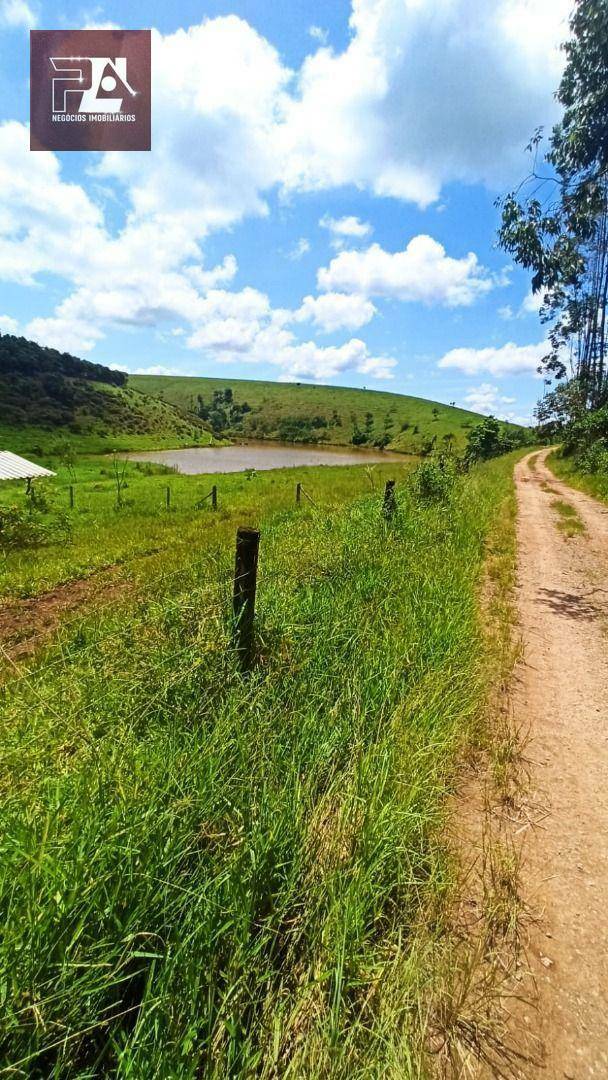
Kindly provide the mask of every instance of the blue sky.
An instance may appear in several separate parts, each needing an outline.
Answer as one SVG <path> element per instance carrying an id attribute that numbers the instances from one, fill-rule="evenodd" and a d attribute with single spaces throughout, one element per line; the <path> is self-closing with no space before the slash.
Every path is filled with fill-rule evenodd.
<path id="1" fill-rule="evenodd" d="M 534 374 L 546 337 L 526 278 L 496 246 L 496 197 L 521 179 L 529 167 L 524 148 L 535 127 L 558 119 L 553 96 L 564 61 L 558 46 L 567 34 L 568 0 L 326 0 L 322 3 L 216 0 L 90 5 L 0 0 L 0 328 L 130 371 L 318 381 L 418 394 L 518 419 L 529 418 L 543 384 Z M 31 153 L 28 148 L 29 28 L 153 27 L 153 150 L 149 153 Z"/>

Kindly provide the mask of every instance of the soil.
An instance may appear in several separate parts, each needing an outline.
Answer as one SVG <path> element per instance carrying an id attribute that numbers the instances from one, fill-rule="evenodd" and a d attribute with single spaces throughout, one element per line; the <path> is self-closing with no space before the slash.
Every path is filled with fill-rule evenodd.
<path id="1" fill-rule="evenodd" d="M 35 652 L 69 615 L 113 602 L 131 587 L 131 583 L 124 580 L 116 580 L 104 573 L 66 583 L 33 598 L 10 600 L 0 603 L 0 645 L 3 651 L 12 661 L 28 656 Z"/>
<path id="2" fill-rule="evenodd" d="M 512 1033 L 522 1049 L 540 1061 L 538 1067 L 529 1060 L 517 1073 L 523 1078 L 608 1078 L 608 756 L 608 508 L 557 480 L 546 464 L 547 450 L 524 459 L 515 469 L 518 504 L 518 607 L 524 654 L 517 669 L 512 703 L 515 724 L 529 734 L 524 751 L 529 771 L 530 793 L 523 847 L 520 883 L 522 897 L 531 917 L 527 925 L 528 992 L 532 986 L 536 1006 L 514 1009 Z M 585 532 L 569 538 L 558 526 L 557 497 L 576 509 Z"/>

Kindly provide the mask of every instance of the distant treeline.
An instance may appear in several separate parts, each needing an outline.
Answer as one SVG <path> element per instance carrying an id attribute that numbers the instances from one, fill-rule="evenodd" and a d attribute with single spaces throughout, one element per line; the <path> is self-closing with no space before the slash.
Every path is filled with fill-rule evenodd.
<path id="1" fill-rule="evenodd" d="M 103 365 L 90 362 L 48 347 L 44 347 L 22 337 L 18 337 L 8 334 L 0 334 L 0 376 L 21 375 L 28 377 L 56 376 L 107 383 L 116 386 L 125 386 L 127 379 L 126 372 L 111 370 Z"/>
<path id="2" fill-rule="evenodd" d="M 0 336 L 0 421 L 15 426 L 29 425 L 48 429 L 65 426 L 78 431 L 78 417 L 85 415 L 101 421 L 106 421 L 110 397 L 109 392 L 98 389 L 94 384 L 104 384 L 109 387 L 123 387 L 127 380 L 125 372 L 111 370 L 103 365 L 89 362 L 51 348 L 43 347 L 22 337 L 5 334 Z"/>

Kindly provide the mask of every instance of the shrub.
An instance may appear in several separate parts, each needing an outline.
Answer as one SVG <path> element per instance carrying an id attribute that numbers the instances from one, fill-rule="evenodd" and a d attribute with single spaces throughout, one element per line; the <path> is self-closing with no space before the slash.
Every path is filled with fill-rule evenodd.
<path id="1" fill-rule="evenodd" d="M 32 547 L 36 547 L 56 542 L 68 542 L 71 537 L 71 526 L 68 516 L 64 513 L 54 512 L 47 493 L 39 487 L 32 486 L 25 506 L 0 506 L 0 549 L 4 552 Z"/>
<path id="2" fill-rule="evenodd" d="M 578 467 L 582 473 L 591 474 L 608 474 L 608 445 L 605 440 L 598 440 L 583 450 L 577 458 L 577 463 Z"/>
<path id="3" fill-rule="evenodd" d="M 412 489 L 419 498 L 426 502 L 444 502 L 448 500 L 452 492 L 456 478 L 456 470 L 452 459 L 442 455 L 423 460 L 413 474 L 411 483 Z"/>

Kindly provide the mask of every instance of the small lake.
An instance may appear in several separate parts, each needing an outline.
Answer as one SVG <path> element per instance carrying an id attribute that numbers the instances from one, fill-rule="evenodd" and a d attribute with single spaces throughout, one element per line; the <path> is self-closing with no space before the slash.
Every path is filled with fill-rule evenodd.
<path id="1" fill-rule="evenodd" d="M 407 456 L 386 451 L 372 451 L 353 448 L 306 444 L 285 444 L 267 441 L 252 441 L 245 444 L 239 444 L 223 447 L 212 447 L 136 452 L 123 455 L 131 461 L 148 461 L 172 467 L 182 474 L 228 473 L 244 471 L 248 469 L 263 470 L 303 466 L 336 466 L 363 465 L 394 460 L 404 463 L 408 460 Z"/>

